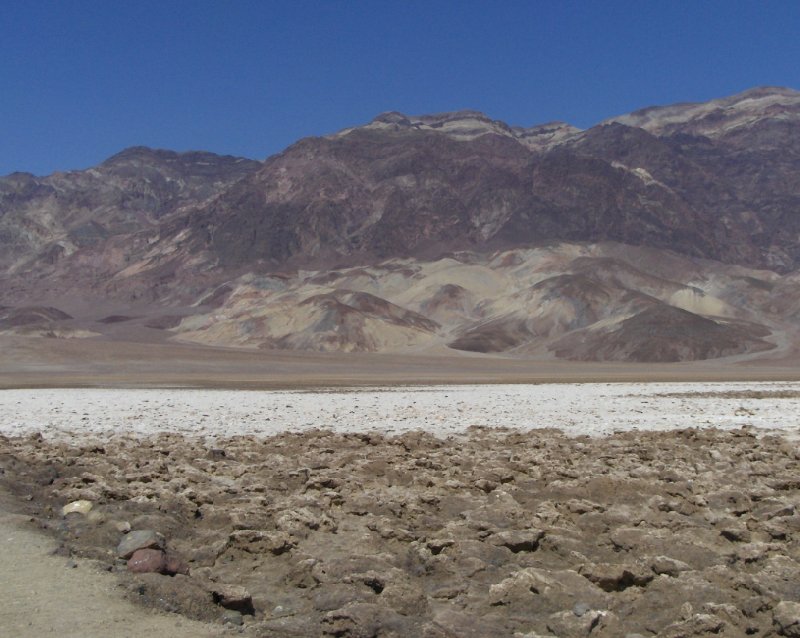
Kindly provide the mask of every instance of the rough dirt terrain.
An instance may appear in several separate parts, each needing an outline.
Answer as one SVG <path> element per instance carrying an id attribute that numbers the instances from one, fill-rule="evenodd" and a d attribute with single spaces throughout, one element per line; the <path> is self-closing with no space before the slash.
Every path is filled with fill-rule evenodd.
<path id="1" fill-rule="evenodd" d="M 53 539 L 33 529 L 27 517 L 10 514 L 7 494 L 1 493 L 0 498 L 0 537 L 8 551 L 0 552 L 0 595 L 3 601 L 0 616 L 2 635 L 17 638 L 35 638 L 56 634 L 64 638 L 107 638 L 111 636 L 169 636 L 173 638 L 211 638 L 220 634 L 219 628 L 163 613 L 146 613 L 141 608 L 121 598 L 117 579 L 111 574 L 102 572 L 91 562 L 72 560 L 62 552 L 53 553 L 55 546 Z"/>
<path id="2" fill-rule="evenodd" d="M 26 501 L 27 511 L 59 538 L 66 551 L 100 561 L 119 573 L 132 596 L 145 604 L 215 622 L 243 623 L 244 634 L 264 636 L 424 636 L 428 637 L 549 636 L 800 636 L 800 465 L 797 444 L 747 427 L 732 431 L 688 429 L 670 432 L 627 432 L 601 438 L 569 437 L 555 430 L 522 431 L 478 428 L 445 439 L 417 431 L 392 437 L 373 433 L 335 433 L 318 430 L 267 437 L 195 438 L 172 434 L 62 442 L 34 436 L 0 439 L 2 483 Z M 160 573 L 131 574 L 148 562 Z M 62 506 L 78 501 L 82 503 L 64 517 Z M 136 543 L 145 552 L 124 560 Z"/>

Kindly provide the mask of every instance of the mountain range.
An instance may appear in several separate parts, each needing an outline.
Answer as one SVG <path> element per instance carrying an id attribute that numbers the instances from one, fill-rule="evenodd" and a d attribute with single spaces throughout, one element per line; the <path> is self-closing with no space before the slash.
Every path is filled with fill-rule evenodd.
<path id="1" fill-rule="evenodd" d="M 733 361 L 795 354 L 800 332 L 800 91 L 766 86 L 710 102 L 646 108 L 582 130 L 559 121 L 527 128 L 513 127 L 473 110 L 416 117 L 395 112 L 325 137 L 305 138 L 263 162 L 203 152 L 182 153 L 138 147 L 127 149 L 92 168 L 40 177 L 20 172 L 0 178 L 0 334 L 70 338 L 172 340 L 251 348 L 330 351 L 420 351 L 589 360 L 675 361 L 728 357 Z"/>

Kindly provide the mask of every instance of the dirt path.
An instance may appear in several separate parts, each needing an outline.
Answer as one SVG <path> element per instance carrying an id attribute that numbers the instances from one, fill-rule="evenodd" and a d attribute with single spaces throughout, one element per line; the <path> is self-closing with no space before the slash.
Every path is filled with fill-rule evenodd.
<path id="1" fill-rule="evenodd" d="M 0 494 L 0 601 L 0 635 L 19 638 L 37 638 L 54 634 L 62 638 L 132 638 L 142 636 L 180 638 L 210 638 L 222 635 L 222 629 L 194 622 L 176 615 L 158 614 L 138 607 L 123 599 L 114 575 L 97 570 L 91 562 L 81 561 L 76 568 L 69 568 L 67 558 L 50 555 L 55 545 L 52 539 L 25 526 L 24 518 L 9 512 L 5 495 Z"/>

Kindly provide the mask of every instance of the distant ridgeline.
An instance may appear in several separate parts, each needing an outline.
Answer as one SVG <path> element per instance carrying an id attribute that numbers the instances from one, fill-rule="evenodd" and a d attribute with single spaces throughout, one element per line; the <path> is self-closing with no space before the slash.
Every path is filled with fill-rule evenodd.
<path id="1" fill-rule="evenodd" d="M 649 108 L 612 119 L 584 131 L 560 122 L 525 128 L 509 126 L 472 110 L 419 117 L 387 112 L 367 124 L 324 137 L 303 139 L 264 162 L 200 152 L 184 153 L 133 147 L 90 169 L 41 177 L 16 172 L 0 180 L 0 332 L 31 335 L 145 337 L 152 332 L 205 344 L 332 351 L 399 351 L 424 348 L 599 360 L 671 361 L 731 356 L 781 356 L 795 341 L 800 311 L 800 92 L 779 88 L 760 88 L 712 102 Z"/>

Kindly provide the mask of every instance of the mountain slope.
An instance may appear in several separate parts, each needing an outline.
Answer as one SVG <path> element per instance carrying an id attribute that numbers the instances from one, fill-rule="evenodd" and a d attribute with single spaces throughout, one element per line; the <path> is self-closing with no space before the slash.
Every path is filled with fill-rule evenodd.
<path id="1" fill-rule="evenodd" d="M 568 358 L 681 359 L 749 355 L 790 346 L 799 320 L 797 272 L 800 264 L 800 93 L 789 89 L 764 87 L 705 103 L 653 107 L 609 120 L 584 131 L 558 121 L 523 129 L 472 111 L 413 116 L 393 112 L 380 115 L 371 122 L 324 137 L 303 139 L 264 162 L 215 155 L 131 148 L 90 169 L 41 177 L 16 173 L 0 179 L 0 330 L 16 333 L 119 338 L 178 338 L 220 345 L 290 349 L 383 351 L 422 348 Z"/>
<path id="2" fill-rule="evenodd" d="M 773 96 L 766 88 L 755 101 L 751 91 L 736 99 L 736 126 L 721 118 L 716 136 L 699 135 L 696 130 L 710 131 L 706 116 L 700 129 L 692 110 L 682 120 L 672 117 L 669 126 L 650 125 L 661 120 L 652 116 L 647 122 L 650 129 L 613 122 L 580 132 L 573 128 L 545 144 L 529 144 L 525 133 L 471 111 L 416 118 L 399 114 L 383 115 L 368 125 L 325 138 L 307 138 L 267 161 L 262 168 L 190 213 L 186 227 L 203 229 L 193 236 L 193 249 L 207 251 L 209 260 L 226 268 L 254 262 L 262 267 L 347 265 L 392 257 L 427 257 L 443 250 L 508 248 L 549 241 L 616 241 L 674 249 L 685 254 L 788 271 L 800 265 L 798 198 L 800 191 L 800 103 L 795 92 L 782 90 Z"/>
<path id="3" fill-rule="evenodd" d="M 799 325 L 795 317 L 775 305 L 777 300 L 800 291 L 793 280 L 764 271 L 730 268 L 717 262 L 702 262 L 667 253 L 669 264 L 659 268 L 663 251 L 648 248 L 638 252 L 621 244 L 560 244 L 547 248 L 506 251 L 494 254 L 458 253 L 434 261 L 392 260 L 371 266 L 288 275 L 247 275 L 228 283 L 224 304 L 184 320 L 173 332 L 176 339 L 209 345 L 323 351 L 451 350 L 510 355 L 592 360 L 661 361 L 692 360 L 769 352 L 779 344 L 796 341 Z"/>
<path id="4" fill-rule="evenodd" d="M 189 204 L 195 204 L 214 196 L 261 165 L 256 161 L 202 152 L 178 153 L 135 146 L 117 154 L 96 167 L 81 171 L 58 173 L 42 178 L 25 173 L 16 173 L 0 179 L 0 273 L 6 275 L 7 288 L 26 288 L 32 279 L 39 280 L 52 276 L 58 282 L 71 279 L 86 288 L 87 280 L 105 282 L 157 240 L 161 228 L 169 217 Z"/>

